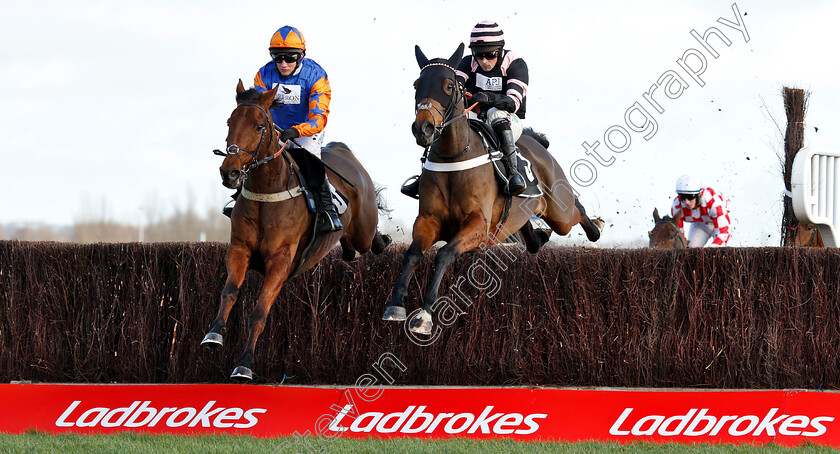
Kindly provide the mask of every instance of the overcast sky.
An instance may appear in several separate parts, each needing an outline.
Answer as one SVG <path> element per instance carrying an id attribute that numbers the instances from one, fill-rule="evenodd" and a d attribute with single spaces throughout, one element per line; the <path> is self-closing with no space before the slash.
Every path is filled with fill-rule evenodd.
<path id="1" fill-rule="evenodd" d="M 573 181 L 589 214 L 603 216 L 608 226 L 602 237 L 605 245 L 645 241 L 653 209 L 668 210 L 678 176 L 694 172 L 708 185 L 730 198 L 735 227 L 730 246 L 778 245 L 783 185 L 779 158 L 785 121 L 781 92 L 784 85 L 812 91 L 806 122 L 806 144 L 840 149 L 840 71 L 836 60 L 840 2 L 736 1 L 737 19 L 731 1 L 546 2 L 454 1 L 321 1 L 314 7 L 286 2 L 205 1 L 82 2 L 45 1 L 3 2 L 0 6 L 0 138 L 5 183 L 0 223 L 41 223 L 65 225 L 90 217 L 136 223 L 194 202 L 200 213 L 219 209 L 231 192 L 221 186 L 218 168 L 222 160 L 210 151 L 223 146 L 238 79 L 251 86 L 256 70 L 268 61 L 267 43 L 275 30 L 286 24 L 298 27 L 307 38 L 307 54 L 327 70 L 333 92 L 326 141 L 343 141 L 356 153 L 375 181 L 388 187 L 388 201 L 398 222 L 410 230 L 418 203 L 398 193 L 401 181 L 418 171 L 421 152 L 409 130 L 414 115 L 413 82 L 419 74 L 412 47 L 418 43 L 429 57 L 449 57 L 479 20 L 496 20 L 504 29 L 508 48 L 519 52 L 530 68 L 527 123 L 549 136 L 551 152 L 567 172 L 583 158 L 598 172 L 596 177 L 578 165 L 579 176 Z M 637 101 L 656 123 L 656 131 L 633 132 L 624 115 Z M 661 112 L 644 97 L 659 80 L 674 80 L 675 73 L 688 85 L 672 100 L 661 90 L 651 95 Z M 728 47 L 715 36 L 708 38 L 717 59 L 689 33 L 694 29 L 701 35 L 714 26 L 732 43 Z M 697 82 L 677 62 L 688 52 L 687 65 L 697 68 L 700 60 L 691 50 L 703 55 L 707 66 Z M 620 154 L 605 145 L 605 134 L 615 147 L 622 146 L 622 127 L 631 141 Z M 603 165 L 582 146 L 597 142 Z M 574 228 L 571 242 L 577 241 L 583 230 Z M 641 125 L 640 110 L 629 117 Z M 730 26 L 741 22 L 746 31 Z"/>

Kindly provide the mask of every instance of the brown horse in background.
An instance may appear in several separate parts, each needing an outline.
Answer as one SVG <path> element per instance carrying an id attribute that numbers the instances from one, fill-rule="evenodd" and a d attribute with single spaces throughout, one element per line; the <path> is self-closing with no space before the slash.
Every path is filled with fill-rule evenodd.
<path id="1" fill-rule="evenodd" d="M 821 248 L 825 247 L 823 241 L 820 231 L 814 224 L 803 224 L 799 223 L 792 229 L 794 232 L 792 246 L 797 247 L 816 247 Z"/>
<path id="2" fill-rule="evenodd" d="M 488 158 L 486 164 L 464 170 L 445 172 L 423 169 L 419 182 L 419 213 L 413 226 L 413 240 L 404 257 L 401 275 L 383 316 L 383 320 L 402 321 L 407 319 L 404 302 L 410 277 L 426 250 L 439 240 L 448 243 L 436 253 L 434 272 L 425 295 L 423 307 L 409 322 L 410 331 L 431 335 L 432 314 L 438 299 L 438 292 L 442 277 L 458 255 L 481 248 L 522 229 L 529 252 L 536 252 L 549 239 L 547 234 L 535 235 L 529 221 L 531 214 L 537 213 L 557 234 L 566 235 L 577 223 L 582 226 L 591 242 L 600 238 L 600 230 L 587 216 L 574 194 L 561 167 L 534 137 L 524 134 L 517 143 L 519 151 L 531 162 L 534 172 L 542 184 L 543 196 L 530 199 L 514 197 L 512 201 L 501 191 Z M 488 156 L 488 151 L 478 133 L 471 129 L 465 114 L 465 92 L 456 79 L 455 67 L 461 59 L 464 48 L 463 43 L 449 59 L 427 59 L 419 47 L 415 47 L 416 58 L 421 70 L 415 85 L 415 120 L 411 127 L 418 145 L 429 148 L 428 162 L 436 163 L 457 163 Z M 506 222 L 500 223 L 504 210 L 509 212 Z"/>
<path id="3" fill-rule="evenodd" d="M 682 216 L 682 212 L 678 213 L 675 219 L 667 215 L 661 218 L 656 207 L 653 213 L 653 217 L 655 224 L 652 230 L 648 232 L 649 240 L 649 247 L 653 248 L 672 249 L 681 249 L 689 247 L 686 237 L 678 226 L 678 219 Z"/>
<path id="4" fill-rule="evenodd" d="M 315 215 L 308 208 L 305 196 L 294 176 L 299 170 L 283 152 L 269 109 L 274 99 L 276 88 L 263 93 L 253 89 L 245 90 L 240 79 L 237 86 L 236 107 L 228 120 L 227 148 L 224 160 L 220 168 L 223 186 L 233 189 L 245 186 L 235 205 L 231 217 L 231 240 L 226 255 L 227 280 L 223 289 L 218 313 L 202 343 L 207 348 L 219 348 L 223 346 L 227 320 L 248 270 L 253 269 L 263 274 L 265 278 L 257 303 L 248 320 L 248 338 L 245 351 L 230 378 L 240 380 L 251 380 L 256 342 L 264 328 L 267 316 L 283 285 L 290 277 L 313 267 L 340 241 L 343 259 L 352 260 L 357 252 L 364 253 L 370 250 L 379 255 L 391 240 L 377 231 L 378 215 L 377 194 L 371 178 L 350 150 L 342 143 L 329 143 L 322 151 L 322 160 L 353 183 L 354 188 L 328 168 L 329 181 L 348 198 L 346 212 L 340 217 L 345 230 L 326 234 L 305 257 L 304 252 L 313 236 Z"/>

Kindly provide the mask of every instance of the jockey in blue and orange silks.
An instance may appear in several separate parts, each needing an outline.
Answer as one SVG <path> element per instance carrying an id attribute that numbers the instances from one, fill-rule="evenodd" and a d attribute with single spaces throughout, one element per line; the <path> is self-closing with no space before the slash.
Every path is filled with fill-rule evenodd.
<path id="1" fill-rule="evenodd" d="M 341 230 L 342 226 L 330 193 L 329 185 L 323 164 L 320 160 L 324 129 L 328 119 L 331 90 L 326 71 L 312 59 L 306 57 L 306 44 L 302 33 L 295 27 L 283 26 L 274 33 L 270 41 L 269 51 L 272 60 L 259 69 L 254 80 L 254 88 L 262 92 L 278 87 L 270 112 L 275 125 L 282 130 L 280 136 L 283 141 L 294 139 L 302 148 L 290 142 L 287 149 L 301 169 L 307 181 L 308 188 L 318 193 L 319 207 L 324 214 L 319 230 L 326 232 Z"/>

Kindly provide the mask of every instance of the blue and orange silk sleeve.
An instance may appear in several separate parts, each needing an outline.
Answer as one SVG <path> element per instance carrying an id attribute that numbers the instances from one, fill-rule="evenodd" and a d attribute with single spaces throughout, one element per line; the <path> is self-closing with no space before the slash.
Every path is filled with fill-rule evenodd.
<path id="1" fill-rule="evenodd" d="M 323 76 L 314 83 L 310 91 L 308 107 L 309 111 L 307 121 L 303 123 L 293 126 L 299 132 L 302 137 L 306 137 L 311 136 L 323 130 L 327 123 L 327 119 L 329 114 L 329 106 L 331 98 L 331 88 L 327 76 Z"/>

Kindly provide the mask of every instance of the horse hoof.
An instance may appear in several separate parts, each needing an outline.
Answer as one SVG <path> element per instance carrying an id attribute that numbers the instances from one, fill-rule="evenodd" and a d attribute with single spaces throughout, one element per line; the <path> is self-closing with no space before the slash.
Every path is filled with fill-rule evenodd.
<path id="1" fill-rule="evenodd" d="M 406 311 L 404 307 L 396 306 L 387 306 L 382 319 L 386 321 L 402 321 L 406 320 Z"/>
<path id="2" fill-rule="evenodd" d="M 431 314 L 425 310 L 421 310 L 417 315 L 413 317 L 410 323 L 409 330 L 415 333 L 427 335 L 431 335 L 432 321 Z"/>
<path id="3" fill-rule="evenodd" d="M 220 333 L 211 332 L 206 335 L 200 345 L 210 350 L 217 350 L 223 348 L 223 337 Z"/>
<path id="4" fill-rule="evenodd" d="M 234 370 L 230 377 L 232 380 L 240 382 L 250 382 L 253 378 L 253 374 L 251 370 L 247 367 L 243 366 L 237 366 Z"/>

